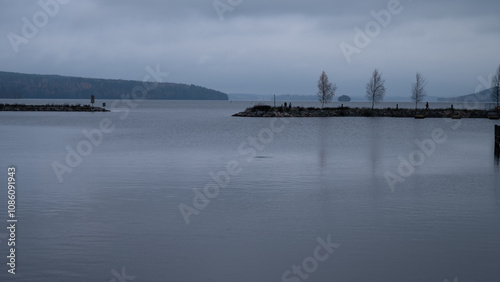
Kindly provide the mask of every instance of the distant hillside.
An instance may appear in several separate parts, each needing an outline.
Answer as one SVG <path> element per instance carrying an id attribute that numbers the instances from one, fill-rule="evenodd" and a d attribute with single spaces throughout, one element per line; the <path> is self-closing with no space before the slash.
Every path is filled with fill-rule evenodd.
<path id="1" fill-rule="evenodd" d="M 273 101 L 273 95 L 269 94 L 233 94 L 229 94 L 229 99 L 235 101 Z M 276 95 L 276 101 L 299 101 L 318 102 L 318 95 L 301 95 L 285 94 L 283 95 Z M 412 102 L 411 98 L 408 94 L 408 96 L 387 96 L 384 98 L 384 102 Z M 367 98 L 364 96 L 348 96 L 351 98 L 351 102 L 368 102 Z M 434 102 L 438 100 L 438 97 L 430 96 L 426 96 L 425 100 L 430 102 Z M 332 100 L 336 102 L 340 96 L 345 96 L 343 95 L 337 96 L 337 93 Z"/>
<path id="2" fill-rule="evenodd" d="M 318 96 L 314 95 L 295 95 L 286 94 L 282 95 L 277 95 L 276 98 L 277 101 L 318 101 Z"/>
<path id="3" fill-rule="evenodd" d="M 230 99 L 236 101 L 274 101 L 274 95 L 270 94 L 228 94 Z M 301 95 L 285 94 L 280 95 L 276 95 L 276 101 L 317 101 L 318 97 L 315 95 Z"/>
<path id="4" fill-rule="evenodd" d="M 228 96 L 230 100 L 235 101 L 272 101 L 273 99 L 273 95 L 269 95 L 249 94 L 235 94 L 229 93 Z"/>
<path id="5" fill-rule="evenodd" d="M 438 101 L 443 102 L 466 102 L 464 101 L 473 102 L 481 102 L 485 103 L 494 102 L 494 100 L 491 94 L 491 89 L 487 89 L 476 93 L 470 94 L 456 97 L 448 98 L 439 98 Z"/>
<path id="6" fill-rule="evenodd" d="M 4 72 L 0 72 L 0 98 L 32 98 L 55 99 L 87 99 L 92 95 L 99 99 L 120 99 L 122 94 L 131 94 L 132 89 L 138 86 L 142 86 L 144 82 L 138 81 L 82 78 L 53 75 L 38 75 Z M 148 91 L 147 99 L 189 100 L 228 100 L 228 96 L 224 93 L 199 86 L 173 83 L 158 83 L 156 88 Z"/>

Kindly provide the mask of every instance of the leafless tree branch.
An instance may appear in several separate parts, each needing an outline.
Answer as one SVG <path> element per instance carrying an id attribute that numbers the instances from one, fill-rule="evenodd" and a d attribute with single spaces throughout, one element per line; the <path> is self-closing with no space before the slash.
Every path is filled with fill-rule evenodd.
<path id="1" fill-rule="evenodd" d="M 423 101 L 423 99 L 426 95 L 425 87 L 427 83 L 426 79 L 420 74 L 422 73 L 417 72 L 416 75 L 416 82 L 412 84 L 412 94 L 411 98 L 416 104 L 416 108 L 414 109 L 417 109 L 418 105 L 418 103 Z"/>
<path id="2" fill-rule="evenodd" d="M 319 100 L 322 104 L 322 107 L 327 103 L 331 102 L 332 99 L 335 94 L 337 87 L 335 84 L 330 83 L 328 77 L 324 71 L 323 71 L 319 79 L 317 84 L 318 88 L 318 92 L 317 93 Z"/>
<path id="3" fill-rule="evenodd" d="M 381 78 L 381 73 L 379 73 L 378 69 L 375 69 L 372 74 L 370 81 L 367 83 L 366 88 L 366 93 L 368 100 L 372 102 L 372 109 L 374 109 L 374 105 L 379 102 L 383 100 L 386 90 L 385 85 L 384 87 L 385 80 Z"/>

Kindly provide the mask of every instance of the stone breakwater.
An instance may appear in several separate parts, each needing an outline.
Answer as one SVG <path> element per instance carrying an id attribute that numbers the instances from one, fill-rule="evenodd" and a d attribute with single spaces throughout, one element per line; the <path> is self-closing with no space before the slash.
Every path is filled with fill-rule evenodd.
<path id="1" fill-rule="evenodd" d="M 417 110 L 413 109 L 400 109 L 392 108 L 380 109 L 360 108 L 350 108 L 346 107 L 330 108 L 310 108 L 296 107 L 288 108 L 265 106 L 258 105 L 247 109 L 245 111 L 232 115 L 238 117 L 392 117 L 409 118 L 422 117 L 429 118 L 488 118 L 492 114 L 485 110 L 428 109 L 430 110 L 421 109 Z"/>
<path id="2" fill-rule="evenodd" d="M 55 104 L 47 105 L 35 105 L 13 104 L 0 104 L 0 111 L 39 111 L 62 112 L 108 112 L 110 111 L 100 107 L 92 107 L 88 105 L 53 105 Z"/>

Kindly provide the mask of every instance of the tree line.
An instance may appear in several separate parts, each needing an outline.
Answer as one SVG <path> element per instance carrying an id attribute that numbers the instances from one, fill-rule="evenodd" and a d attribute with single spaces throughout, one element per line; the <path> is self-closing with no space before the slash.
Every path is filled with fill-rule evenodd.
<path id="1" fill-rule="evenodd" d="M 58 99 L 88 99 L 93 95 L 98 99 L 121 99 L 122 95 L 129 95 L 136 86 L 144 84 L 138 81 L 103 79 L 98 79 L 71 77 L 51 75 L 38 75 L 4 72 L 0 72 L 0 98 L 35 98 Z M 214 90 L 199 86 L 173 83 L 158 83 L 154 88 L 148 91 L 146 99 L 192 100 L 228 100 L 228 96 L 224 93 Z"/>
<path id="2" fill-rule="evenodd" d="M 372 104 L 372 109 L 374 109 L 375 104 L 382 101 L 386 92 L 385 81 L 382 77 L 382 73 L 376 68 L 372 73 L 369 81 L 366 85 L 366 97 Z M 323 71 L 317 83 L 318 90 L 317 95 L 322 106 L 330 102 L 334 96 L 337 89 L 336 84 L 330 83 L 327 74 Z M 411 98 L 415 103 L 415 109 L 418 109 L 418 103 L 422 102 L 424 98 L 427 94 L 425 88 L 427 84 L 427 81 L 420 72 L 416 72 L 415 81 L 411 86 Z M 491 96 L 496 102 L 497 110 L 500 110 L 500 64 L 491 80 Z"/>

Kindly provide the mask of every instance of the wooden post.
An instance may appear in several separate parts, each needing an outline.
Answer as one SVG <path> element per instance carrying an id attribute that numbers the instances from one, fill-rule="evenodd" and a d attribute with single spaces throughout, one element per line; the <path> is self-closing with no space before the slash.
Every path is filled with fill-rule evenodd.
<path id="1" fill-rule="evenodd" d="M 495 155 L 500 155 L 500 127 L 499 125 L 495 125 Z"/>

